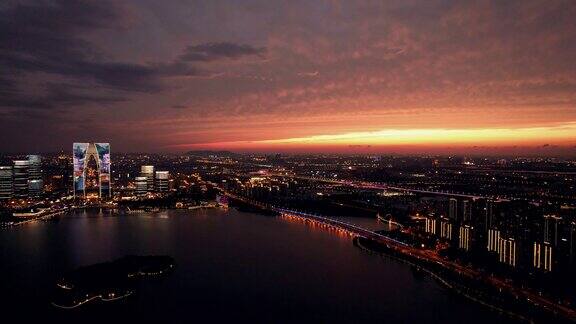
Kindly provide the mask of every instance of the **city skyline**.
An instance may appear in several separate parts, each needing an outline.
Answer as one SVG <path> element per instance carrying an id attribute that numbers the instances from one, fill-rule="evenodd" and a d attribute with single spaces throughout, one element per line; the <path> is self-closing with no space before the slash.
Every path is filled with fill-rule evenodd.
<path id="1" fill-rule="evenodd" d="M 47 2 L 10 1 L 0 6 L 1 41 L 0 62 L 9 69 L 0 79 L 0 135 L 11 140 L 0 143 L 1 152 L 50 152 L 68 150 L 70 139 L 82 140 L 88 129 L 91 141 L 112 142 L 118 152 L 180 152 L 203 149 L 250 152 L 331 153 L 466 154 L 576 156 L 576 115 L 575 104 L 576 6 L 570 1 L 453 2 L 449 1 L 326 2 L 175 2 L 168 5 L 151 1 L 57 1 Z"/>
<path id="2" fill-rule="evenodd" d="M 184 321 L 223 323 L 555 323 L 576 322 L 576 18 L 576 0 L 292 0 L 121 0 L 7 0 L 0 2 L 0 222 L 0 272 L 7 285 L 2 286 L 5 316 L 25 323 L 48 322 L 177 323 Z"/>
<path id="3" fill-rule="evenodd" d="M 440 306 L 447 322 L 461 322 L 471 311 L 454 312 L 475 303 L 486 306 L 474 311 L 480 319 L 495 317 L 505 321 L 576 319 L 573 273 L 576 266 L 576 212 L 574 186 L 576 162 L 572 159 L 429 156 L 349 155 L 232 154 L 224 151 L 196 151 L 179 154 L 113 154 L 109 143 L 75 143 L 67 153 L 46 155 L 3 155 L 0 170 L 0 237 L 9 247 L 3 256 L 14 261 L 21 258 L 23 251 L 30 248 L 42 255 L 54 255 L 53 248 L 67 260 L 63 267 L 78 267 L 55 282 L 50 309 L 44 309 L 45 295 L 33 297 L 24 289 L 10 291 L 15 307 L 34 305 L 40 313 L 56 318 L 61 310 L 64 322 L 73 322 L 71 308 L 85 315 L 93 306 L 108 308 L 107 304 L 132 305 L 131 296 L 138 293 L 138 314 L 129 308 L 112 311 L 115 315 L 146 318 L 160 316 L 170 322 L 178 318 L 144 305 L 159 303 L 143 290 L 131 288 L 134 281 L 161 275 L 167 283 L 154 288 L 170 306 L 181 296 L 229 295 L 181 275 L 202 273 L 201 267 L 212 273 L 226 272 L 213 278 L 243 298 L 253 290 L 260 296 L 265 288 L 275 294 L 296 283 L 279 271 L 262 271 L 273 275 L 273 280 L 252 277 L 252 268 L 264 264 L 278 270 L 279 260 L 313 280 L 300 282 L 305 297 L 315 284 L 322 295 L 311 300 L 306 297 L 294 298 L 290 305 L 328 304 L 345 309 L 359 301 L 362 307 L 351 307 L 344 322 L 368 315 L 381 320 L 396 302 L 404 304 L 406 299 L 438 304 L 424 308 L 419 316 L 433 322 Z M 310 273 L 328 270 L 339 277 L 329 279 L 331 285 L 352 284 L 361 296 L 334 304 L 331 292 Z M 51 282 L 57 268 L 9 266 L 15 262 L 3 262 L 5 274 L 29 282 L 31 278 L 14 275 L 25 269 L 35 273 L 33 281 L 41 285 Z M 283 296 L 266 317 L 341 318 L 341 314 L 316 314 L 317 306 L 297 313 L 281 311 L 286 303 Z M 229 278 L 230 267 L 213 263 L 214 256 L 245 268 L 250 280 Z M 367 260 L 372 274 L 357 277 L 344 268 L 364 269 L 359 258 Z M 235 305 L 249 316 L 263 317 L 257 306 Z M 412 309 L 393 306 L 403 321 L 414 317 Z M 185 243 L 181 240 L 214 237 L 219 243 Z M 402 277 L 426 284 L 424 289 L 404 289 L 408 283 Z M 337 262 L 325 252 L 334 250 L 350 255 Z M 41 243 L 43 238 L 63 238 L 73 244 Z M 378 288 L 370 280 L 376 276 L 392 279 Z M 392 270 L 383 265 L 378 255 L 391 258 Z M 401 287 L 402 295 L 389 293 L 392 283 Z M 297 256 L 304 264 L 291 257 L 279 257 L 280 250 Z M 206 253 L 206 266 L 198 266 L 198 255 Z M 64 229 L 67 235 L 47 235 L 55 229 Z M 188 295 L 190 284 L 204 293 Z M 230 309 L 229 301 L 214 304 L 217 308 Z M 265 258 L 266 262 L 254 261 L 254 251 Z M 239 241 L 259 249 L 238 248 Z M 325 267 L 320 256 L 326 257 L 332 266 Z M 212 310 L 199 316 L 214 318 Z M 454 302 L 442 301 L 449 292 Z M 179 288 L 160 293 L 172 284 Z M 297 232 L 305 233 L 301 240 L 294 237 Z M 232 244 L 233 248 L 224 250 L 221 244 Z M 340 243 L 327 246 L 327 239 Z M 365 298 L 372 291 L 379 296 Z M 222 259 L 223 251 L 233 253 Z M 201 274 L 201 282 L 211 281 Z M 364 310 L 373 302 L 373 310 Z M 247 283 L 243 290 L 235 287 Z M 140 255 L 133 255 L 135 247 Z"/>

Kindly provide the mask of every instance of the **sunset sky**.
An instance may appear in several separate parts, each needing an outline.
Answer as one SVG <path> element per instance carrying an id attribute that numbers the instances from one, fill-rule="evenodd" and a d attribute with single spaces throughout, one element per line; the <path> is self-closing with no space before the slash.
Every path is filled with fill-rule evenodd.
<path id="1" fill-rule="evenodd" d="M 199 149 L 278 152 L 446 153 L 576 155 L 576 1 L 439 1 L 435 0 L 363 1 L 175 1 L 140 0 L 128 1 L 107 1 L 103 0 L 7 1 L 0 3 L 0 152 L 42 152 L 70 149 L 73 141 L 110 142 L 113 152 L 175 152 Z"/>

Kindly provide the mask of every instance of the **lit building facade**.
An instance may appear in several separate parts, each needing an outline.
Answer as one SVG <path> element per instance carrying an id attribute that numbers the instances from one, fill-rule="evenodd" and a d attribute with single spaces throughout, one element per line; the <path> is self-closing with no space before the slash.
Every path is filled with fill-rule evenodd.
<path id="1" fill-rule="evenodd" d="M 488 241 L 487 250 L 491 252 L 498 252 L 498 247 L 500 236 L 500 231 L 497 229 L 489 229 L 488 232 Z"/>
<path id="2" fill-rule="evenodd" d="M 427 217 L 425 220 L 425 232 L 434 235 L 436 235 L 437 231 L 437 221 L 435 218 L 431 217 Z"/>
<path id="3" fill-rule="evenodd" d="M 148 188 L 148 178 L 144 176 L 137 176 L 139 177 L 135 177 L 135 194 L 139 196 L 144 196 L 147 194 Z"/>
<path id="4" fill-rule="evenodd" d="M 515 240 L 511 238 L 507 239 L 500 237 L 498 241 L 498 249 L 499 261 L 513 267 L 516 267 L 518 259 L 518 251 L 517 244 Z"/>
<path id="5" fill-rule="evenodd" d="M 544 243 L 534 242 L 533 249 L 533 267 L 547 272 L 552 271 L 553 267 L 553 256 L 552 252 L 553 250 L 552 246 L 548 243 Z"/>
<path id="6" fill-rule="evenodd" d="M 154 191 L 154 177 L 155 175 L 154 170 L 154 166 L 150 165 L 145 165 L 141 166 L 141 172 L 140 176 L 148 178 L 147 179 L 147 191 L 150 192 Z"/>
<path id="7" fill-rule="evenodd" d="M 471 237 L 472 231 L 472 227 L 468 225 L 463 225 L 465 226 L 460 226 L 459 231 L 459 248 L 465 250 L 465 251 L 469 251 L 471 247 L 471 241 L 472 241 Z"/>
<path id="8" fill-rule="evenodd" d="M 86 178 L 87 166 L 91 159 L 95 160 L 98 177 L 97 181 L 99 198 L 111 197 L 111 168 L 110 147 L 109 143 L 73 143 L 73 168 L 74 176 L 73 187 L 74 197 L 81 197 L 86 198 Z"/>
<path id="9" fill-rule="evenodd" d="M 440 225 L 440 237 L 443 238 L 450 240 L 452 239 L 452 236 L 453 226 L 451 222 L 447 220 L 441 220 Z"/>
<path id="10" fill-rule="evenodd" d="M 30 164 L 28 160 L 15 160 L 13 168 L 13 197 L 23 199 L 28 198 L 29 176 L 29 166 Z"/>
<path id="11" fill-rule="evenodd" d="M 0 200 L 7 200 L 12 198 L 13 192 L 13 166 L 0 166 Z"/>
<path id="12" fill-rule="evenodd" d="M 42 158 L 38 155 L 28 155 L 29 167 L 28 171 L 29 175 L 28 190 L 29 197 L 38 198 L 43 194 L 43 190 L 44 184 L 42 174 Z"/>
<path id="13" fill-rule="evenodd" d="M 155 173 L 155 177 L 156 191 L 159 192 L 168 192 L 169 190 L 169 172 L 167 171 L 156 171 Z"/>

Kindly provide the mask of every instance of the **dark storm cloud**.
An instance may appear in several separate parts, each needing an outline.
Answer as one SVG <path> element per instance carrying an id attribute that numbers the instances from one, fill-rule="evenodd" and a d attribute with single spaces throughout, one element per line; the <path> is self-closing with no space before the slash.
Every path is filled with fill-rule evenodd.
<path id="1" fill-rule="evenodd" d="M 193 61 L 208 62 L 223 59 L 238 59 L 243 57 L 252 56 L 263 58 L 266 53 L 266 47 L 255 47 L 244 44 L 238 44 L 227 42 L 220 42 L 218 43 L 208 43 L 188 46 L 185 51 L 185 53 L 180 56 L 180 59 L 184 61 Z"/>
<path id="2" fill-rule="evenodd" d="M 182 63 L 140 64 L 128 62 L 119 62 L 109 59 L 94 45 L 83 37 L 94 30 L 107 29 L 114 33 L 114 28 L 122 28 L 125 11 L 112 2 L 103 0 L 94 1 L 86 0 L 78 1 L 59 0 L 51 2 L 44 2 L 16 5 L 0 11 L 0 44 L 0 64 L 5 68 L 0 101 L 0 107 L 50 108 L 60 104 L 71 104 L 80 105 L 90 103 L 115 102 L 121 99 L 115 95 L 105 94 L 109 91 L 157 92 L 163 89 L 162 79 L 171 76 L 188 76 L 196 74 L 196 70 Z M 34 88 L 29 88 L 29 83 L 38 82 L 37 75 L 41 78 L 64 78 L 78 81 L 95 87 L 92 95 L 83 94 L 63 83 L 55 86 L 47 81 Z"/>
<path id="3" fill-rule="evenodd" d="M 19 90 L 15 87 L 4 87 L 2 85 L 7 84 L 0 79 L 0 87 L 4 88 L 0 92 L 0 107 L 9 108 L 18 108 L 20 107 L 46 109 L 53 109 L 64 108 L 72 106 L 81 106 L 88 103 L 95 104 L 105 104 L 125 101 L 126 99 L 121 97 L 108 95 L 99 95 L 91 94 L 91 89 L 68 84 L 54 84 L 50 83 L 45 85 L 42 94 L 29 95 L 26 91 Z"/>

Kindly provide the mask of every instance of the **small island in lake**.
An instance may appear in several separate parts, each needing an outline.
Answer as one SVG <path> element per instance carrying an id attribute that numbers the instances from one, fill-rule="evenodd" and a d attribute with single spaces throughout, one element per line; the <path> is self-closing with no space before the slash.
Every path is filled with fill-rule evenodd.
<path id="1" fill-rule="evenodd" d="M 175 265 L 174 258 L 167 256 L 126 256 L 114 261 L 102 263 L 81 267 L 67 274 L 57 282 L 53 297 L 52 304 L 57 307 L 68 309 L 75 308 L 88 303 L 99 300 L 108 302 L 122 299 L 134 293 L 136 284 L 139 279 L 161 276 L 167 273 L 173 269 Z"/>

